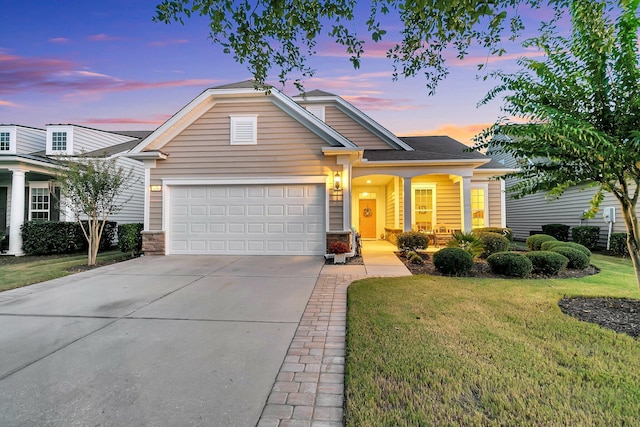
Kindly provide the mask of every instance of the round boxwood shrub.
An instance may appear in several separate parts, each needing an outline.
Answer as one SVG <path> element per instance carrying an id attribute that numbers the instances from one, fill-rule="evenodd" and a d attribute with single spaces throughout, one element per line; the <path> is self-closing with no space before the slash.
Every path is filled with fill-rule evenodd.
<path id="1" fill-rule="evenodd" d="M 527 277 L 531 272 L 533 267 L 531 260 L 522 254 L 514 252 L 498 252 L 491 255 L 487 258 L 487 262 L 492 272 L 498 274 L 514 277 Z"/>
<path id="2" fill-rule="evenodd" d="M 489 232 L 485 232 L 478 235 L 482 243 L 483 249 L 481 256 L 485 258 L 495 253 L 500 252 L 504 252 L 509 250 L 511 243 L 507 238 L 500 234 Z"/>
<path id="3" fill-rule="evenodd" d="M 429 240 L 429 236 L 424 233 L 412 231 L 407 232 L 403 232 L 397 236 L 397 246 L 399 250 L 404 252 L 409 251 L 417 251 L 420 249 L 426 250 L 428 248 Z"/>
<path id="4" fill-rule="evenodd" d="M 555 252 L 560 254 L 566 257 L 569 261 L 567 265 L 568 268 L 581 270 L 587 268 L 590 262 L 589 257 L 579 250 L 577 249 L 565 246 L 557 246 L 553 248 L 552 247 L 551 252 Z"/>
<path id="5" fill-rule="evenodd" d="M 551 236 L 544 234 L 536 234 L 528 237 L 526 241 L 527 246 L 530 251 L 537 251 L 541 250 L 541 246 L 543 242 L 550 241 L 557 241 L 557 239 Z"/>
<path id="6" fill-rule="evenodd" d="M 537 274 L 556 275 L 567 267 L 569 260 L 567 257 L 558 253 L 549 251 L 533 251 L 525 254 L 532 263 L 533 269 L 533 273 Z"/>
<path id="7" fill-rule="evenodd" d="M 433 254 L 433 262 L 437 271 L 447 276 L 461 276 L 468 275 L 473 265 L 473 256 L 463 249 L 459 248 L 444 248 Z"/>
<path id="8" fill-rule="evenodd" d="M 496 233 L 502 235 L 508 239 L 509 241 L 513 241 L 513 234 L 512 230 L 508 228 L 496 227 L 483 227 L 479 228 L 472 229 L 472 233 L 476 234 L 489 233 L 487 232 Z"/>
<path id="9" fill-rule="evenodd" d="M 589 259 L 592 254 L 590 250 L 586 247 L 580 244 L 573 242 L 552 241 L 548 241 L 541 244 L 541 251 L 549 251 L 557 247 L 569 247 L 580 251 L 585 254 Z"/>

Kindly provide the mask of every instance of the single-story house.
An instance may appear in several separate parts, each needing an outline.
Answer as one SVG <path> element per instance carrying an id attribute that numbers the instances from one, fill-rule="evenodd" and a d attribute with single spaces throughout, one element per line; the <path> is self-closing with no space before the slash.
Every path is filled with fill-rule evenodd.
<path id="1" fill-rule="evenodd" d="M 115 157 L 118 166 L 133 169 L 137 181 L 127 191 L 125 197 L 132 196 L 132 200 L 119 212 L 108 219 L 121 223 L 142 222 L 144 205 L 144 169 L 139 162 L 123 156 L 150 132 L 130 132 L 122 133 L 105 131 L 72 124 L 51 124 L 42 129 L 12 124 L 0 126 L 0 230 L 6 232 L 9 237 L 8 255 L 23 255 L 21 231 L 22 223 L 31 220 L 56 221 L 72 221 L 76 219 L 65 209 L 60 210 L 60 189 L 56 182 L 56 171 L 63 167 L 59 159 L 82 155 Z"/>
<path id="2" fill-rule="evenodd" d="M 572 227 L 584 225 L 600 226 L 600 246 L 606 247 L 609 227 L 602 214 L 607 207 L 615 207 L 615 223 L 611 224 L 612 233 L 621 232 L 627 232 L 618 201 L 613 194 L 607 192 L 600 206 L 599 212 L 593 219 L 585 219 L 583 214 L 590 209 L 590 202 L 598 188 L 585 184 L 570 187 L 558 198 L 550 197 L 544 192 L 528 195 L 518 199 L 507 196 L 506 203 L 506 213 L 507 219 L 506 226 L 512 230 L 516 240 L 524 240 L 534 233 L 540 233 L 543 225 L 550 224 L 564 224 Z M 500 164 L 514 170 L 518 169 L 519 165 L 517 160 L 510 155 L 489 150 L 487 154 Z M 517 182 L 515 178 L 509 178 L 505 180 L 507 189 Z"/>
<path id="3" fill-rule="evenodd" d="M 145 195 L 143 251 L 148 254 L 324 254 L 332 240 L 348 240 L 352 229 L 357 231 L 363 239 L 393 239 L 397 233 L 410 230 L 449 232 L 489 226 L 505 226 L 504 182 L 490 179 L 507 171 L 504 166 L 477 152 L 468 152 L 462 144 L 446 136 L 398 137 L 338 95 L 316 90 L 292 98 L 272 87 L 256 91 L 253 80 L 207 89 L 131 150 L 128 156 L 143 162 L 145 169 Z"/>

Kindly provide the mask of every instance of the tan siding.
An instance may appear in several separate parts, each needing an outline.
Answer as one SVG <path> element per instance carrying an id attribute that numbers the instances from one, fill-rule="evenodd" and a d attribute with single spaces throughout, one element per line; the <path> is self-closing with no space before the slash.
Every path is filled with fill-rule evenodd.
<path id="1" fill-rule="evenodd" d="M 325 122 L 330 126 L 346 137 L 358 146 L 367 149 L 387 149 L 391 148 L 390 146 L 371 132 L 345 114 L 337 108 L 333 106 L 327 106 L 325 109 Z"/>
<path id="2" fill-rule="evenodd" d="M 331 195 L 329 201 L 329 230 L 334 231 L 342 231 L 344 227 L 343 224 L 343 201 L 342 194 L 338 194 L 334 195 Z"/>
<path id="3" fill-rule="evenodd" d="M 386 218 L 385 227 L 390 228 L 395 228 L 395 198 L 396 196 L 394 192 L 394 178 L 388 182 L 385 188 L 386 203 L 385 210 L 386 214 Z"/>
<path id="4" fill-rule="evenodd" d="M 331 176 L 336 169 L 335 158 L 323 156 L 322 149 L 328 144 L 268 100 L 258 101 L 254 99 L 252 102 L 218 103 L 161 149 L 170 156 L 165 160 L 158 161 L 155 169 L 151 169 L 151 184 L 160 184 L 162 178 L 222 178 L 255 177 L 310 176 Z M 245 114 L 258 114 L 257 145 L 230 145 L 230 115 L 242 115 Z M 162 193 L 151 193 L 150 230 L 162 230 Z M 342 203 L 330 205 L 329 222 L 332 230 L 343 230 Z"/>
<path id="5" fill-rule="evenodd" d="M 501 182 L 496 180 L 490 180 L 488 183 L 489 216 L 489 221 L 488 226 L 495 227 L 500 227 L 502 218 L 501 199 Z"/>
<path id="6" fill-rule="evenodd" d="M 448 178 L 450 177 L 443 175 L 429 175 L 427 176 L 417 177 L 412 180 L 412 184 L 416 184 L 423 183 L 436 185 L 436 224 L 444 224 L 450 228 L 457 229 L 461 229 L 461 221 L 460 217 L 461 213 L 459 184 L 455 183 Z"/>

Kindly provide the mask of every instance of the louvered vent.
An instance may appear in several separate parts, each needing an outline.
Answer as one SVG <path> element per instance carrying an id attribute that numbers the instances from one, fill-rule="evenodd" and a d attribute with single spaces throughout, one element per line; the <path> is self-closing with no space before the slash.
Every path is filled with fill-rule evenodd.
<path id="1" fill-rule="evenodd" d="M 231 137 L 230 144 L 235 145 L 246 145 L 257 144 L 257 116 L 230 116 L 231 133 L 230 131 Z"/>

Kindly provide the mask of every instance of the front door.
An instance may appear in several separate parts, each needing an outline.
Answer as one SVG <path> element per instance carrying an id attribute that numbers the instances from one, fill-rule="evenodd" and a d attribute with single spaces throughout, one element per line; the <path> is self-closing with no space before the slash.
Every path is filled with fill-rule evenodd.
<path id="1" fill-rule="evenodd" d="M 376 238 L 376 199 L 359 199 L 359 226 L 361 238 Z"/>

